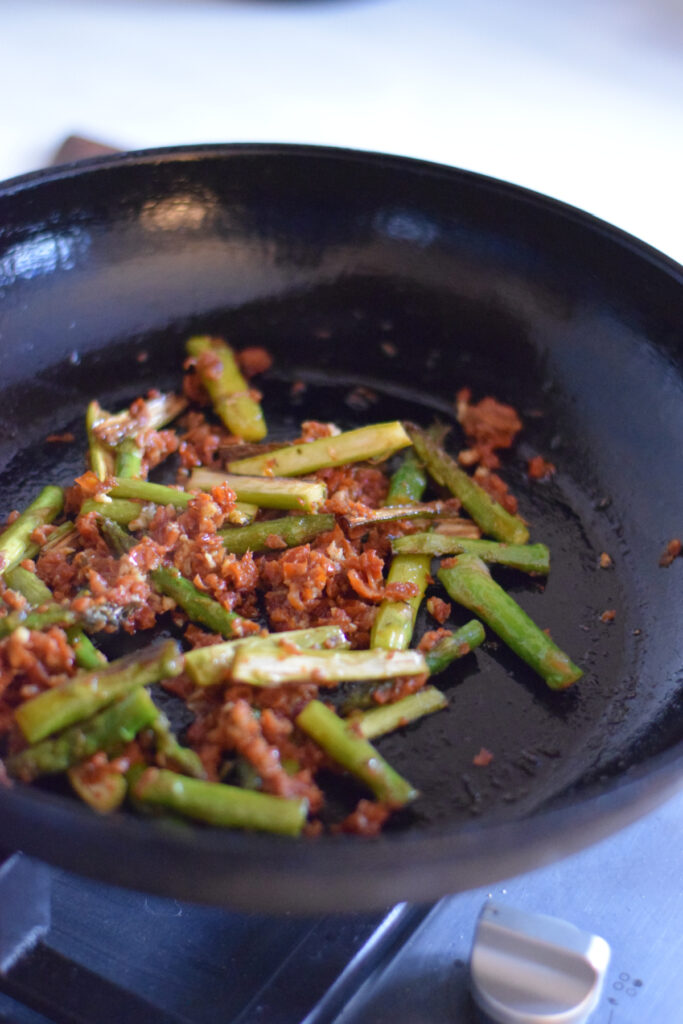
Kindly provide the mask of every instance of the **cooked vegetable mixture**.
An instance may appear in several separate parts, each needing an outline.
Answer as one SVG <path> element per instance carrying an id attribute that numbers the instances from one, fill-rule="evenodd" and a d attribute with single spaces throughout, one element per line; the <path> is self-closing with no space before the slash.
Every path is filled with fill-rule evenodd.
<path id="1" fill-rule="evenodd" d="M 27 781 L 62 773 L 79 796 L 100 813 L 112 812 L 126 800 L 139 811 L 182 815 L 212 825 L 311 835 L 327 830 L 374 835 L 392 813 L 419 799 L 419 792 L 380 755 L 371 741 L 448 705 L 432 678 L 482 643 L 487 625 L 554 689 L 564 689 L 582 673 L 494 580 L 497 564 L 540 576 L 550 572 L 548 548 L 534 542 L 497 470 L 499 449 L 510 447 L 522 425 L 515 411 L 488 396 L 474 405 L 467 390 L 457 394 L 457 416 L 468 443 L 455 458 L 445 452 L 445 428 L 388 421 L 342 432 L 333 424 L 308 421 L 287 445 L 268 442 L 266 416 L 248 378 L 268 368 L 271 358 L 262 348 L 234 352 L 221 338 L 193 337 L 188 342 L 182 395 L 153 393 L 112 414 L 93 400 L 87 410 L 88 466 L 68 489 L 48 484 L 24 511 L 11 513 L 0 539 L 0 779 Z M 353 812 L 335 821 L 321 785 L 334 773 L 355 780 L 358 804 Z M 134 635 L 137 650 L 109 662 L 97 647 L 112 632 Z M 476 616 L 456 632 L 445 628 L 453 601 Z M 185 706 L 184 727 L 176 733 L 162 709 L 168 699 Z M 425 605 L 435 628 L 414 637 L 418 608 L 437 577 Z M 172 486 L 147 478 L 165 460 L 179 468 Z M 178 639 L 143 640 L 156 625 Z"/>

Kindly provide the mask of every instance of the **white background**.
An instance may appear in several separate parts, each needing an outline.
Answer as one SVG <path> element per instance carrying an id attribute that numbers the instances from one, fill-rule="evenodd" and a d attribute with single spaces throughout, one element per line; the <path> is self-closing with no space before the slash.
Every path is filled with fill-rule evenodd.
<path id="1" fill-rule="evenodd" d="M 478 171 L 530 187 L 595 213 L 683 262 L 683 0 L 281 0 L 15 0 L 0 0 L 0 83 L 3 100 L 0 117 L 0 180 L 45 164 L 61 140 L 70 133 L 85 134 L 124 148 L 217 141 L 275 141 L 324 143 L 419 156 Z"/>

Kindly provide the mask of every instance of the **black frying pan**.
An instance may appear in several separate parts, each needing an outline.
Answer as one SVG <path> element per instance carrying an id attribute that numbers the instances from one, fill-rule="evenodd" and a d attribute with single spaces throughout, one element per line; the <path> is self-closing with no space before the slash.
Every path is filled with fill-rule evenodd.
<path id="1" fill-rule="evenodd" d="M 267 911 L 347 909 L 421 900 L 502 878 L 565 855 L 625 824 L 671 793 L 681 780 L 682 559 L 665 569 L 657 564 L 667 541 L 682 532 L 683 298 L 680 268 L 643 244 L 575 210 L 494 180 L 417 161 L 305 147 L 228 145 L 108 157 L 19 179 L 0 189 L 0 449 L 2 513 L 26 503 L 45 482 L 66 482 L 83 467 L 83 407 L 93 395 L 113 409 L 151 386 L 177 386 L 184 337 L 193 330 L 221 332 L 237 345 L 264 344 L 275 356 L 274 368 L 260 383 L 274 435 L 287 438 L 304 418 L 334 419 L 344 427 L 401 416 L 427 424 L 435 414 L 453 421 L 453 396 L 464 385 L 516 405 L 526 429 L 503 469 L 537 538 L 552 545 L 553 569 L 546 589 L 511 574 L 501 578 L 528 611 L 586 668 L 585 678 L 567 693 L 553 694 L 513 656 L 494 642 L 460 662 L 444 680 L 451 709 L 381 741 L 381 750 L 425 795 L 377 841 L 332 838 L 299 842 L 139 820 L 124 814 L 102 821 L 61 792 L 18 787 L 0 793 L 0 842 L 97 878 L 169 895 Z M 525 459 L 540 452 L 559 467 L 551 483 L 530 483 Z M 47 434 L 70 430 L 78 436 L 71 447 L 44 443 Z M 471 763 L 481 745 L 495 753 L 486 770 Z M 597 568 L 603 550 L 613 556 L 613 570 Z M 295 379 L 307 386 L 294 400 L 289 391 Z M 611 624 L 599 618 L 609 608 L 617 613 Z"/>

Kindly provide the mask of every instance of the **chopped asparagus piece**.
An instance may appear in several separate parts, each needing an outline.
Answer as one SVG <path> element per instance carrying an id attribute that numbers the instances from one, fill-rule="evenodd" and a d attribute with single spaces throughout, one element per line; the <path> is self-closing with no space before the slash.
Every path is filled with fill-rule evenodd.
<path id="1" fill-rule="evenodd" d="M 115 463 L 114 472 L 116 477 L 120 479 L 139 478 L 141 474 L 143 452 L 134 437 L 125 437 L 117 446 L 115 450 Z"/>
<path id="2" fill-rule="evenodd" d="M 390 651 L 381 649 L 348 651 L 344 650 L 315 650 L 289 656 L 286 652 L 245 645 L 236 652 L 232 667 L 232 676 L 234 681 L 257 686 L 275 686 L 285 683 L 311 680 L 322 686 L 333 686 L 342 681 L 375 680 L 423 674 L 427 669 L 424 657 L 420 652 L 412 650 Z"/>
<path id="3" fill-rule="evenodd" d="M 114 459 L 113 455 L 97 436 L 96 428 L 110 415 L 100 407 L 98 402 L 93 400 L 89 403 L 86 413 L 86 430 L 88 442 L 90 467 L 99 480 L 103 481 L 109 476 L 113 474 L 114 468 Z"/>
<path id="4" fill-rule="evenodd" d="M 201 760 L 195 751 L 180 744 L 173 732 L 169 720 L 161 710 L 155 708 L 155 715 L 149 724 L 155 738 L 157 753 L 163 759 L 164 765 L 185 775 L 200 779 L 206 778 L 206 774 Z"/>
<path id="5" fill-rule="evenodd" d="M 446 696 L 435 687 L 428 686 L 391 704 L 387 704 L 350 716 L 347 724 L 363 738 L 370 740 L 405 726 L 409 723 L 446 707 L 448 703 Z"/>
<path id="6" fill-rule="evenodd" d="M 267 429 L 260 403 L 250 393 L 248 383 L 239 369 L 233 350 L 222 339 L 206 336 L 197 336 L 189 339 L 186 344 L 188 354 L 198 359 L 197 367 L 200 378 L 210 397 L 215 411 L 228 429 L 234 434 L 248 441 L 259 441 L 266 435 Z M 202 356 L 206 353 L 210 354 L 210 365 L 203 363 Z"/>
<path id="7" fill-rule="evenodd" d="M 201 623 L 206 626 L 213 632 L 219 633 L 227 638 L 242 636 L 246 632 L 252 631 L 254 624 L 237 614 L 227 610 L 218 602 L 201 591 L 175 569 L 164 567 L 160 567 L 150 572 L 150 577 L 156 589 L 175 600 L 192 621 Z"/>
<path id="8" fill-rule="evenodd" d="M 431 532 L 424 532 L 398 538 L 392 541 L 392 550 L 396 553 L 421 553 L 436 557 L 464 553 L 478 556 L 485 562 L 498 564 L 535 574 L 548 574 L 550 567 L 550 555 L 547 546 L 539 543 L 526 545 L 510 544 L 482 539 L 472 539 Z"/>
<path id="9" fill-rule="evenodd" d="M 404 505 L 410 505 L 421 501 L 427 484 L 427 473 L 412 447 L 406 452 L 400 465 L 391 478 L 385 506 Z"/>
<path id="10" fill-rule="evenodd" d="M 74 651 L 75 660 L 77 665 L 83 669 L 95 669 L 107 661 L 105 657 L 95 646 L 80 626 L 72 626 L 67 629 L 67 638 Z"/>
<path id="11" fill-rule="evenodd" d="M 230 472 L 240 474 L 273 475 L 289 477 L 305 475 L 321 469 L 339 466 L 349 463 L 387 457 L 412 443 L 399 420 L 360 428 L 331 437 L 320 438 L 310 442 L 288 446 L 253 457 L 229 462 L 228 467 Z"/>
<path id="12" fill-rule="evenodd" d="M 232 665 L 237 650 L 249 645 L 253 649 L 269 649 L 281 652 L 285 646 L 294 645 L 302 649 L 328 648 L 348 648 L 349 642 L 341 629 L 335 626 L 321 626 L 270 634 L 264 637 L 249 637 L 203 647 L 187 652 L 185 656 L 185 671 L 195 684 L 202 686 L 209 686 L 222 682 L 226 677 Z"/>
<path id="13" fill-rule="evenodd" d="M 170 392 L 154 396 L 144 401 L 144 411 L 134 416 L 128 408 L 113 415 L 100 410 L 100 415 L 95 425 L 95 432 L 107 446 L 117 447 L 124 438 L 136 438 L 142 428 L 161 429 L 183 412 L 189 402 L 183 397 Z M 138 402 L 135 408 L 139 408 Z"/>
<path id="14" fill-rule="evenodd" d="M 296 723 L 305 732 L 334 760 L 366 785 L 378 799 L 395 807 L 401 807 L 415 799 L 419 794 L 408 781 L 398 774 L 368 741 L 355 733 L 354 729 L 321 702 L 313 699 L 297 716 Z"/>
<path id="15" fill-rule="evenodd" d="M 0 639 L 8 636 L 17 629 L 22 627 L 28 630 L 40 631 L 55 625 L 65 627 L 74 625 L 79 622 L 79 616 L 67 606 L 55 603 L 43 606 L 41 611 L 13 611 L 4 617 L 0 618 Z"/>
<path id="16" fill-rule="evenodd" d="M 106 517 L 122 526 L 127 526 L 142 513 L 144 506 L 138 501 L 120 498 L 115 498 L 105 502 L 87 499 L 83 503 L 80 510 L 81 515 L 95 512 Z"/>
<path id="17" fill-rule="evenodd" d="M 259 509 L 257 504 L 244 501 L 236 501 L 234 507 L 228 511 L 227 519 L 232 525 L 239 526 L 247 525 L 253 521 L 258 513 Z"/>
<path id="18" fill-rule="evenodd" d="M 48 586 L 33 572 L 18 565 L 14 568 L 5 572 L 5 579 L 9 587 L 22 595 L 32 607 L 34 607 L 53 602 L 53 595 Z"/>
<path id="19" fill-rule="evenodd" d="M 287 799 L 257 791 L 245 789 L 224 784 L 193 779 L 164 769 L 148 768 L 140 774 L 131 772 L 130 790 L 133 800 L 144 806 L 164 808 L 174 812 L 214 826 L 242 828 L 295 836 L 300 834 L 307 817 L 307 801 L 303 799 Z"/>
<path id="20" fill-rule="evenodd" d="M 131 479 L 122 479 L 116 478 L 114 486 L 107 493 L 113 498 L 130 499 L 162 505 L 173 505 L 180 508 L 187 508 L 193 496 L 189 493 L 172 487 L 143 480 Z"/>
<path id="21" fill-rule="evenodd" d="M 192 472 L 187 485 L 192 489 L 207 491 L 220 484 L 227 484 L 239 500 L 256 505 L 261 508 L 268 508 L 309 512 L 315 512 L 327 497 L 327 489 L 323 483 L 316 481 L 292 480 L 272 477 L 248 476 L 219 472 L 203 468 L 196 468 Z"/>
<path id="22" fill-rule="evenodd" d="M 89 672 L 81 672 L 61 685 L 52 688 L 25 702 L 15 710 L 15 719 L 27 741 L 34 744 L 56 732 L 93 715 L 109 704 L 138 688 L 179 674 L 182 669 L 182 655 L 176 642 L 168 640 L 122 658 Z"/>
<path id="23" fill-rule="evenodd" d="M 378 509 L 369 510 L 364 513 L 354 513 L 343 515 L 347 525 L 352 528 L 367 525 L 379 524 L 408 519 L 441 519 L 447 521 L 470 522 L 462 519 L 457 513 L 445 507 L 439 501 L 429 505 L 424 504 L 406 505 L 393 505 Z M 474 524 L 470 524 L 475 530 L 472 536 L 478 536 L 479 532 Z"/>
<path id="24" fill-rule="evenodd" d="M 74 766 L 68 770 L 67 774 L 70 783 L 77 795 L 95 811 L 100 814 L 110 813 L 122 806 L 127 790 L 127 783 L 125 777 L 114 768 L 106 766 L 99 770 L 94 776 L 88 764 Z"/>
<path id="25" fill-rule="evenodd" d="M 54 486 L 46 486 L 17 519 L 0 534 L 0 572 L 5 573 L 28 556 L 31 535 L 37 527 L 52 522 L 63 509 L 64 499 L 62 488 Z"/>
<path id="26" fill-rule="evenodd" d="M 370 646 L 374 648 L 397 649 L 405 649 L 409 647 L 412 638 L 416 616 L 430 578 L 431 557 L 427 555 L 398 555 L 393 558 L 386 583 L 405 583 L 414 584 L 417 588 L 417 593 L 403 600 L 389 600 L 385 598 L 380 604 L 372 628 L 370 638 Z"/>
<path id="27" fill-rule="evenodd" d="M 138 687 L 134 691 L 88 719 L 72 725 L 53 738 L 43 740 L 8 758 L 7 765 L 10 773 L 24 781 L 30 781 L 42 775 L 58 773 L 88 759 L 100 750 L 112 755 L 123 749 L 142 729 L 151 724 L 158 712 L 144 687 Z"/>
<path id="28" fill-rule="evenodd" d="M 241 556 L 248 551 L 258 552 L 269 550 L 273 547 L 292 547 L 307 543 L 323 532 L 333 529 L 336 521 L 334 515 L 313 514 L 306 516 L 291 516 L 254 523 L 247 526 L 227 529 L 219 531 L 227 551 Z M 276 544 L 268 543 L 273 537 L 278 539 Z"/>
<path id="29" fill-rule="evenodd" d="M 443 671 L 451 662 L 464 656 L 480 645 L 485 640 L 485 631 L 480 621 L 473 619 L 464 625 L 451 635 L 443 637 L 431 650 L 425 653 L 425 657 L 430 675 L 435 675 Z"/>
<path id="30" fill-rule="evenodd" d="M 452 598 L 478 615 L 525 661 L 544 678 L 551 689 L 564 689 L 582 676 L 582 672 L 569 658 L 533 621 L 522 609 L 491 577 L 488 569 L 483 561 L 475 556 L 463 554 L 457 557 L 455 567 L 441 569 L 437 575 Z"/>
<path id="31" fill-rule="evenodd" d="M 525 544 L 529 536 L 528 530 L 520 518 L 509 513 L 498 503 L 447 454 L 440 444 L 430 437 L 429 433 L 416 427 L 410 427 L 410 436 L 417 452 L 431 475 L 440 484 L 448 488 L 460 501 L 482 531 L 498 540 L 518 544 Z"/>

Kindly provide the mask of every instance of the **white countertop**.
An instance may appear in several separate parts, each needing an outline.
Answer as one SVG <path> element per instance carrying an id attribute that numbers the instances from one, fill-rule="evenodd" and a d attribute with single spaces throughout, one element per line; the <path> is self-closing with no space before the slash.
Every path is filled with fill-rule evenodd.
<path id="1" fill-rule="evenodd" d="M 222 141 L 273 141 L 323 143 L 417 156 L 471 169 L 530 187 L 594 213 L 683 262 L 683 0 L 339 0 L 60 0 L 0 0 L 0 80 L 3 98 L 0 180 L 45 164 L 66 134 L 79 133 L 125 148 Z"/>

